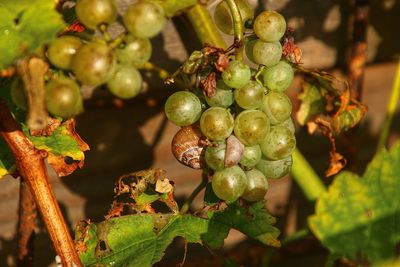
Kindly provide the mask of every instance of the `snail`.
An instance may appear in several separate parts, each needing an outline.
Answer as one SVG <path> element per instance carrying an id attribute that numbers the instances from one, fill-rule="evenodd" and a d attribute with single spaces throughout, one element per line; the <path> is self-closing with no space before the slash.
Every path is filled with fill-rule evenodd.
<path id="1" fill-rule="evenodd" d="M 171 148 L 173 154 L 178 161 L 183 164 L 194 169 L 200 169 L 203 167 L 202 156 L 204 147 L 204 142 L 205 138 L 197 125 L 189 125 L 181 128 L 175 135 L 172 141 Z"/>
<path id="2" fill-rule="evenodd" d="M 233 135 L 232 135 L 227 138 L 226 145 L 226 149 L 224 163 L 225 167 L 231 167 L 239 163 L 242 157 L 244 150 L 244 145 Z"/>

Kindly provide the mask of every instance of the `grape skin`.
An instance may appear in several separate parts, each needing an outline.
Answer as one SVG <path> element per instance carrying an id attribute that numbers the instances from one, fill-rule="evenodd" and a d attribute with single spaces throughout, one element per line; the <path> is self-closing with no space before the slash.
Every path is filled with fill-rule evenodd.
<path id="1" fill-rule="evenodd" d="M 232 91 L 230 90 L 218 89 L 217 87 L 216 92 L 216 94 L 212 97 L 210 97 L 210 98 L 206 96 L 205 99 L 208 105 L 214 107 L 212 106 L 226 108 L 232 105 L 234 101 L 234 97 Z"/>
<path id="2" fill-rule="evenodd" d="M 158 4 L 146 1 L 140 1 L 130 6 L 127 10 L 123 16 L 123 21 L 125 26 L 127 30 L 135 36 L 139 38 L 151 38 L 155 36 L 160 33 L 164 26 L 166 21 L 163 8 Z"/>
<path id="3" fill-rule="evenodd" d="M 83 84 L 93 86 L 97 86 L 107 81 L 110 77 L 112 75 L 116 60 L 115 59 L 112 49 L 105 44 L 92 42 L 84 45 L 80 48 L 74 56 L 72 60 L 72 69 L 77 79 Z"/>
<path id="4" fill-rule="evenodd" d="M 240 164 L 245 167 L 249 168 L 253 167 L 260 161 L 262 154 L 261 149 L 259 145 L 254 145 L 256 146 L 245 146 L 242 157 L 240 161 Z"/>
<path id="5" fill-rule="evenodd" d="M 282 54 L 282 47 L 280 43 L 278 42 L 264 42 L 260 40 L 259 40 L 254 44 L 252 54 L 253 52 L 253 58 L 255 63 L 265 65 L 266 67 L 270 67 L 275 65 L 280 61 Z"/>
<path id="6" fill-rule="evenodd" d="M 262 142 L 260 142 L 260 146 L 263 154 L 267 159 L 273 160 L 277 160 L 285 158 L 290 156 L 296 146 L 296 140 L 294 135 L 288 128 L 281 126 L 271 126 L 270 132 Z"/>
<path id="7" fill-rule="evenodd" d="M 240 88 L 246 85 L 249 81 L 251 76 L 251 72 L 249 66 L 240 61 L 234 60 L 232 61 L 231 61 L 227 68 L 222 74 L 222 78 L 225 84 L 230 87 L 233 88 Z"/>
<path id="8" fill-rule="evenodd" d="M 201 116 L 200 121 L 200 127 L 202 132 L 205 136 L 211 140 L 216 141 L 222 141 L 226 139 L 232 133 L 234 124 L 234 120 L 232 116 L 229 111 L 223 108 L 217 107 L 211 107 L 204 112 Z"/>
<path id="9" fill-rule="evenodd" d="M 204 155 L 205 160 L 208 166 L 209 167 L 215 171 L 219 171 L 224 169 L 225 167 L 224 163 L 226 150 L 226 144 L 224 143 L 220 143 L 216 146 L 208 146 Z"/>
<path id="10" fill-rule="evenodd" d="M 280 61 L 279 63 L 273 66 L 266 69 L 262 74 L 263 84 L 269 89 L 274 91 L 278 91 L 282 92 L 286 90 L 292 82 L 294 77 L 294 73 L 293 69 L 290 64 L 284 61 Z"/>
<path id="11" fill-rule="evenodd" d="M 233 35 L 234 33 L 233 21 L 230 10 L 228 5 L 224 0 L 216 6 L 214 14 L 214 19 L 215 23 L 219 30 L 220 30 L 226 34 Z M 254 15 L 253 9 L 249 5 L 246 0 L 235 0 L 237 6 L 238 6 L 241 17 L 244 25 L 246 21 L 253 19 Z"/>
<path id="12" fill-rule="evenodd" d="M 278 160 L 270 160 L 263 158 L 257 163 L 256 168 L 260 171 L 269 179 L 277 179 L 282 177 L 286 175 L 290 172 L 292 165 L 293 161 L 292 160 L 292 156 L 288 156 L 288 157 Z"/>
<path id="13" fill-rule="evenodd" d="M 252 146 L 257 144 L 263 140 L 269 132 L 270 124 L 268 119 L 266 115 L 262 111 L 256 110 L 245 110 L 239 114 L 235 120 L 234 132 L 236 137 L 246 146 Z"/>
<path id="14" fill-rule="evenodd" d="M 64 35 L 57 38 L 52 41 L 49 46 L 47 52 L 47 56 L 51 64 L 61 69 L 68 70 L 71 68 L 71 64 L 73 56 L 75 55 L 77 51 L 82 45 L 81 41 L 78 37 Z"/>
<path id="15" fill-rule="evenodd" d="M 258 83 L 259 82 L 253 81 L 248 82 L 245 86 L 235 90 L 234 95 L 237 104 L 241 107 L 245 109 L 256 109 L 260 107 L 262 103 L 263 95 L 264 97 L 264 91 L 263 87 Z"/>
<path id="16" fill-rule="evenodd" d="M 263 200 L 265 195 L 267 192 L 269 186 L 266 178 L 263 173 L 256 169 L 251 169 L 253 170 L 247 171 L 245 172 L 247 179 L 247 186 L 241 198 L 249 202 L 254 202 Z"/>
<path id="17" fill-rule="evenodd" d="M 149 60 L 152 54 L 152 45 L 149 39 L 145 38 L 138 38 L 132 35 L 133 34 L 129 34 L 124 37 L 125 46 L 116 50 L 117 59 L 120 63 L 130 65 L 136 68 L 142 68 Z"/>
<path id="18" fill-rule="evenodd" d="M 223 170 L 215 172 L 212 178 L 212 186 L 213 190 L 217 197 L 229 203 L 236 201 L 244 192 L 247 186 L 247 180 L 246 175 L 242 169 L 236 165 L 231 167 L 223 169 Z"/>
<path id="19" fill-rule="evenodd" d="M 82 98 L 78 84 L 70 78 L 62 77 L 57 77 L 46 84 L 45 91 L 45 102 L 47 110 L 54 116 L 59 116 L 63 118 L 69 118 L 75 116 L 83 111 L 83 105 Z"/>
<path id="20" fill-rule="evenodd" d="M 116 96 L 123 99 L 129 99 L 139 94 L 142 86 L 142 77 L 140 73 L 134 68 L 130 66 L 123 65 L 119 65 L 113 74 L 107 82 L 108 90 Z"/>
<path id="21" fill-rule="evenodd" d="M 190 92 L 184 91 L 179 91 L 171 95 L 167 100 L 164 107 L 165 113 L 168 119 L 175 124 L 179 126 L 187 126 L 192 124 L 196 122 L 200 118 L 202 109 L 200 101 L 196 95 Z"/>
<path id="22" fill-rule="evenodd" d="M 262 102 L 262 111 L 267 115 L 270 120 L 271 124 L 274 125 L 281 123 L 290 118 L 292 110 L 292 104 L 289 98 L 286 94 L 279 92 L 271 91 L 263 97 Z"/>
<path id="23" fill-rule="evenodd" d="M 77 16 L 82 23 L 87 27 L 91 29 L 96 29 L 99 25 L 104 23 L 109 24 L 115 21 L 117 17 L 117 9 L 114 0 L 77 0 L 76 4 L 75 9 Z"/>
<path id="24" fill-rule="evenodd" d="M 253 27 L 255 33 L 262 41 L 267 42 L 276 42 L 280 40 L 283 36 L 286 30 L 286 22 L 283 16 L 277 12 L 273 11 L 264 11 L 256 17 Z"/>

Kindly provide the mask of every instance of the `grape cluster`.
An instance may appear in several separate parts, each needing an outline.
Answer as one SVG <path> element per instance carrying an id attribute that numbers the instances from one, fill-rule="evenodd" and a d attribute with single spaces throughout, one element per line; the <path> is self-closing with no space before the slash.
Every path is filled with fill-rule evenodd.
<path id="1" fill-rule="evenodd" d="M 187 91 L 179 91 L 170 96 L 165 103 L 165 114 L 170 121 L 179 126 L 198 125 L 202 134 L 208 142 L 200 156 L 203 163 L 203 168 L 211 169 L 213 173 L 211 183 L 214 193 L 221 199 L 229 203 L 241 198 L 247 201 L 259 201 L 263 199 L 268 187 L 267 178 L 271 179 L 280 178 L 288 173 L 292 165 L 292 159 L 291 155 L 296 145 L 293 122 L 291 118 L 292 106 L 290 99 L 284 92 L 292 82 L 294 74 L 292 67 L 282 56 L 282 46 L 280 42 L 286 31 L 286 22 L 282 15 L 273 11 L 264 11 L 255 18 L 252 24 L 255 35 L 245 45 L 245 50 L 249 59 L 259 65 L 259 70 L 254 70 L 241 61 L 233 59 L 217 79 L 215 95 L 211 97 Z M 225 2 L 221 2 L 216 9 L 216 25 L 226 33 L 232 34 L 233 23 Z M 236 1 L 243 17 L 251 19 L 244 1 Z M 232 145 L 232 139 L 238 141 Z M 226 22 L 225 26 L 221 26 L 222 22 Z"/>
<path id="2" fill-rule="evenodd" d="M 129 6 L 122 18 L 126 32 L 114 39 L 110 38 L 106 30 L 109 24 L 116 22 L 118 15 L 114 0 L 76 0 L 75 11 L 78 19 L 85 27 L 93 31 L 98 30 L 103 33 L 102 38 L 94 37 L 88 41 L 80 38 L 75 35 L 63 35 L 52 41 L 47 48 L 46 55 L 51 65 L 57 69 L 55 73 L 46 84 L 45 91 L 45 101 L 48 111 L 53 115 L 65 118 L 72 117 L 80 113 L 83 109 L 82 97 L 80 91 L 80 85 L 96 87 L 105 84 L 110 92 L 117 97 L 124 99 L 129 99 L 139 94 L 142 87 L 142 77 L 138 69 L 143 68 L 150 58 L 152 53 L 152 46 L 149 39 L 160 33 L 166 21 L 163 8 L 152 1 L 142 0 Z M 14 89 L 14 95 L 18 96 L 24 90 Z M 16 88 L 20 82 L 16 82 Z M 25 109 L 26 105 L 20 107 Z M 17 100 L 17 104 L 22 101 Z"/>

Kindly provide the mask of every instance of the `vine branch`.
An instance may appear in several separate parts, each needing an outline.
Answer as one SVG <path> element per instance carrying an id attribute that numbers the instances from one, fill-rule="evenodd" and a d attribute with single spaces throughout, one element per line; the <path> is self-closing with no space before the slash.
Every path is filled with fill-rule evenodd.
<path id="1" fill-rule="evenodd" d="M 66 224 L 51 188 L 48 179 L 48 175 L 44 160 L 48 153 L 36 149 L 30 141 L 24 134 L 10 112 L 6 103 L 0 98 L 0 134 L 7 144 L 14 156 L 16 161 L 16 167 L 22 178 L 33 195 L 57 254 L 60 256 L 63 266 L 70 267 L 80 267 L 82 266 Z"/>

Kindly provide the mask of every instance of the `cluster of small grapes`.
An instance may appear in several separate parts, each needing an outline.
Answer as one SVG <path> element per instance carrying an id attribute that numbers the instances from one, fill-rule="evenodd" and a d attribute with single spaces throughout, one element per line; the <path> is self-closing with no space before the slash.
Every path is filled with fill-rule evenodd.
<path id="1" fill-rule="evenodd" d="M 90 41 L 86 42 L 73 35 L 62 35 L 50 43 L 46 52 L 47 58 L 53 66 L 62 71 L 57 73 L 46 83 L 45 94 L 45 101 L 47 109 L 52 115 L 66 118 L 75 116 L 83 110 L 82 98 L 79 84 L 96 87 L 105 84 L 113 95 L 123 99 L 128 99 L 134 97 L 140 92 L 142 85 L 142 77 L 138 69 L 143 67 L 150 58 L 152 51 L 152 46 L 149 39 L 160 33 L 166 21 L 163 8 L 159 5 L 150 1 L 142 0 L 130 5 L 122 17 L 123 23 L 127 32 L 112 41 L 106 31 L 106 27 L 117 20 L 118 15 L 114 0 L 77 0 L 75 8 L 76 14 L 81 23 L 90 30 L 100 30 L 103 34 L 103 38 L 94 38 Z M 13 101 L 22 108 L 26 110 L 26 99 L 23 99 L 23 90 L 18 80 L 12 88 Z"/>
<path id="2" fill-rule="evenodd" d="M 268 190 L 267 178 L 272 179 L 279 178 L 289 173 L 292 163 L 291 155 L 296 145 L 294 124 L 291 118 L 292 105 L 290 100 L 284 92 L 292 82 L 294 73 L 290 64 L 281 59 L 282 55 L 282 47 L 279 41 L 286 32 L 286 22 L 281 14 L 271 11 L 264 11 L 254 19 L 253 28 L 257 38 L 246 43 L 247 56 L 260 66 L 259 70 L 253 70 L 243 62 L 235 59 L 230 62 L 217 81 L 215 95 L 211 97 L 204 96 L 187 91 L 176 92 L 168 98 L 165 104 L 165 113 L 169 120 L 175 124 L 183 127 L 174 138 L 172 150 L 181 149 L 183 154 L 173 153 L 181 162 L 195 168 L 210 168 L 213 172 L 211 184 L 214 192 L 219 198 L 228 202 L 233 202 L 240 197 L 247 201 L 261 201 Z M 191 138 L 194 142 L 191 147 L 182 149 L 184 145 L 177 137 L 182 131 L 193 134 L 196 138 Z M 202 137 L 208 141 L 203 150 L 201 145 Z M 193 161 L 196 156 L 200 157 L 198 162 Z M 219 14 L 223 13 L 218 5 Z M 222 7 L 227 4 L 221 2 Z M 228 12 L 228 8 L 223 9 Z"/>

